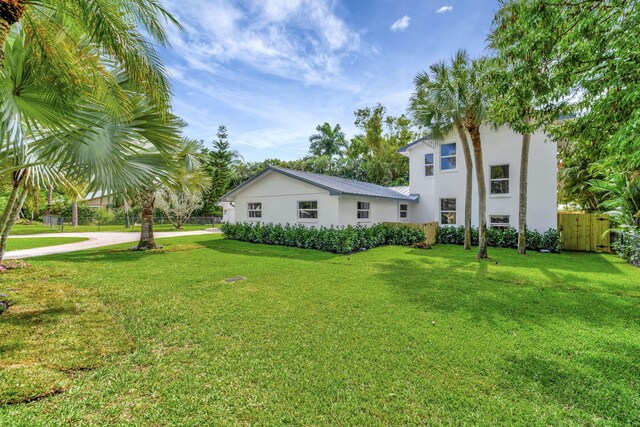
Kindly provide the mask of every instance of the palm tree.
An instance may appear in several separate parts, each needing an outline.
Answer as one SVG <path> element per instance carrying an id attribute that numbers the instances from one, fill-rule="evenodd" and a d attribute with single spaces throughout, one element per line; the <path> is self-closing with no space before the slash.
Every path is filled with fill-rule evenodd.
<path id="1" fill-rule="evenodd" d="M 5 57 L 5 43 L 12 27 L 19 23 L 26 36 L 33 45 L 34 54 L 42 58 L 53 80 L 71 82 L 77 80 L 78 75 L 85 75 L 90 67 L 95 78 L 94 89 L 107 93 L 116 90 L 117 86 L 110 78 L 102 57 L 106 53 L 122 66 L 127 75 L 136 85 L 138 90 L 145 92 L 156 106 L 166 110 L 170 94 L 165 72 L 154 44 L 168 45 L 167 34 L 162 25 L 165 21 L 180 27 L 177 22 L 157 0 L 0 0 L 0 69 Z M 102 54 L 94 56 L 89 50 L 91 45 Z M 120 92 L 117 96 L 121 101 L 126 98 Z"/>
<path id="2" fill-rule="evenodd" d="M 311 143 L 309 151 L 313 156 L 327 156 L 331 157 L 336 155 L 341 156 L 342 154 L 342 148 L 346 148 L 347 144 L 344 132 L 341 131 L 341 127 L 338 123 L 333 129 L 327 121 L 323 125 L 318 125 L 316 129 L 319 133 L 312 135 L 309 139 L 310 143 Z"/>
<path id="3" fill-rule="evenodd" d="M 466 65 L 468 61 L 468 55 L 464 50 L 460 50 L 453 57 L 449 66 L 443 61 L 437 62 L 430 67 L 430 72 L 419 72 L 414 79 L 415 90 L 410 100 L 409 109 L 418 123 L 426 127 L 436 140 L 443 140 L 454 128 L 457 132 L 463 151 L 466 169 L 465 194 L 465 229 L 464 246 L 465 250 L 471 249 L 472 242 L 471 227 L 473 164 L 467 136 L 464 125 L 469 80 L 467 79 Z"/>
<path id="4" fill-rule="evenodd" d="M 173 187 L 184 191 L 197 190 L 201 191 L 210 184 L 209 178 L 202 168 L 202 160 L 201 156 L 202 146 L 200 141 L 183 138 L 174 152 L 167 157 L 167 167 L 173 173 L 168 177 L 152 179 L 142 186 L 139 193 L 141 208 L 141 237 L 136 249 L 141 250 L 157 249 L 153 232 L 153 214 L 157 190 L 163 186 Z"/>

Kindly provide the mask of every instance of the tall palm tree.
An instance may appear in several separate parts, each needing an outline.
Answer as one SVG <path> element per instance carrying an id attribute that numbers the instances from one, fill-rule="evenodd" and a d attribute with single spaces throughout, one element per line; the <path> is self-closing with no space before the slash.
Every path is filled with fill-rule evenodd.
<path id="1" fill-rule="evenodd" d="M 168 107 L 169 88 L 164 69 L 154 44 L 168 45 L 167 34 L 162 24 L 168 22 L 179 27 L 178 23 L 157 0 L 0 0 L 0 67 L 5 59 L 5 43 L 12 27 L 19 23 L 27 39 L 33 44 L 34 54 L 40 57 L 48 66 L 49 73 L 57 81 L 73 81 L 89 67 L 93 68 L 97 81 L 106 82 L 103 78 L 110 76 L 99 56 L 88 54 L 86 46 L 90 45 L 98 49 L 101 54 L 107 54 L 121 64 L 129 78 L 136 84 L 138 89 L 146 93 L 157 106 Z M 105 93 L 118 88 L 111 82 L 100 86 Z"/>
<path id="2" fill-rule="evenodd" d="M 313 156 L 329 156 L 329 157 L 342 155 L 342 148 L 346 148 L 347 144 L 344 132 L 342 132 L 341 127 L 338 123 L 334 128 L 326 121 L 323 125 L 318 125 L 316 129 L 318 133 L 312 135 L 309 139 L 310 143 L 311 143 L 309 151 Z"/>
<path id="3" fill-rule="evenodd" d="M 465 186 L 465 206 L 464 225 L 465 229 L 464 244 L 464 250 L 471 249 L 472 242 L 471 229 L 473 162 L 464 123 L 469 81 L 465 66 L 469 62 L 467 53 L 463 50 L 459 50 L 448 65 L 443 61 L 439 61 L 430 66 L 430 72 L 419 72 L 414 79 L 414 92 L 410 100 L 409 109 L 416 121 L 427 128 L 435 139 L 442 141 L 453 129 L 457 132 L 463 152 L 466 167 Z"/>

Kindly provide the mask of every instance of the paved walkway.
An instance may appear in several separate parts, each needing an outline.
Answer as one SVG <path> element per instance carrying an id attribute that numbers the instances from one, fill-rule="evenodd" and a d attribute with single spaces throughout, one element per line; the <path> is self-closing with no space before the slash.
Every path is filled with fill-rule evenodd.
<path id="1" fill-rule="evenodd" d="M 11 239 L 55 237 L 81 237 L 89 239 L 79 242 L 53 246 L 11 251 L 5 253 L 4 259 L 18 259 L 71 252 L 130 242 L 137 242 L 140 237 L 140 233 L 132 232 L 75 232 L 71 233 L 38 234 L 15 236 L 10 236 Z M 199 235 L 217 233 L 221 232 L 217 229 L 207 229 L 207 230 L 168 232 L 155 232 L 153 236 L 157 239 L 172 237 L 177 237 Z"/>

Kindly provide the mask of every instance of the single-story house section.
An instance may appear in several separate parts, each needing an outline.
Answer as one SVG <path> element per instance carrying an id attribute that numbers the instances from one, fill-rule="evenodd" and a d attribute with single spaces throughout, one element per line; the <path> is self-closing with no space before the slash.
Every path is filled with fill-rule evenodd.
<path id="1" fill-rule="evenodd" d="M 226 221 L 232 218 L 238 222 L 257 222 L 291 224 L 320 227 L 355 225 L 371 225 L 382 222 L 392 222 L 409 221 L 411 208 L 418 202 L 418 196 L 409 194 L 408 187 L 388 187 L 342 178 L 270 166 L 244 183 L 230 191 L 219 200 L 227 209 Z M 234 212 L 229 212 L 232 207 Z"/>
<path id="2" fill-rule="evenodd" d="M 109 209 L 111 202 L 111 195 L 99 191 L 97 192 L 90 193 L 82 200 L 87 207 L 96 208 Z"/>

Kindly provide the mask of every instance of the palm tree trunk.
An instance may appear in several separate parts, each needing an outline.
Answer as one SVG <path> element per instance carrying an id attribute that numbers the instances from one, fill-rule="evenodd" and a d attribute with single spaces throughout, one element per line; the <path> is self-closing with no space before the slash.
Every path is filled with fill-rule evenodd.
<path id="1" fill-rule="evenodd" d="M 129 204 L 127 199 L 125 197 L 124 201 L 124 205 L 125 221 L 125 227 L 126 229 L 131 228 L 131 225 L 129 211 Z"/>
<path id="2" fill-rule="evenodd" d="M 78 222 L 78 205 L 76 200 L 74 200 L 72 204 L 71 210 L 72 216 L 72 225 L 73 227 L 77 227 L 79 225 Z"/>
<path id="3" fill-rule="evenodd" d="M 518 237 L 518 254 L 526 254 L 526 229 L 528 184 L 528 169 L 530 145 L 531 133 L 525 133 L 522 137 L 521 166 L 520 170 L 519 193 L 519 214 Z"/>
<path id="4" fill-rule="evenodd" d="M 9 34 L 12 25 L 20 20 L 25 8 L 24 0 L 12 1 L 0 0 L 0 68 L 4 63 L 5 43 Z"/>
<path id="5" fill-rule="evenodd" d="M 479 206 L 479 248 L 477 258 L 482 259 L 488 258 L 487 242 L 486 207 L 486 186 L 482 154 L 481 137 L 479 128 L 476 124 L 471 124 L 466 126 L 471 138 L 473 146 L 476 176 L 478 186 Z"/>
<path id="6" fill-rule="evenodd" d="M 51 208 L 53 196 L 53 186 L 49 186 L 47 200 L 47 207 L 45 213 L 45 215 L 50 215 L 51 213 Z"/>
<path id="7" fill-rule="evenodd" d="M 463 150 L 466 170 L 465 207 L 464 228 L 465 226 L 464 245 L 464 250 L 470 250 L 472 245 L 471 225 L 472 203 L 473 162 L 465 129 L 462 123 L 456 123 L 456 129 L 458 133 Z"/>
<path id="8" fill-rule="evenodd" d="M 4 255 L 6 251 L 6 243 L 10 232 L 27 198 L 29 192 L 27 188 L 25 187 L 19 199 L 14 202 L 12 209 L 10 209 L 10 215 L 9 219 L 5 225 L 2 229 L 0 240 L 0 262 L 2 262 Z"/>
<path id="9" fill-rule="evenodd" d="M 153 214 L 155 198 L 155 195 L 153 191 L 149 189 L 145 189 L 140 193 L 141 213 L 141 234 L 137 249 L 141 250 L 148 249 L 153 249 L 157 248 L 154 238 L 153 231 Z"/>
<path id="10" fill-rule="evenodd" d="M 4 229 L 10 219 L 11 212 L 12 212 L 19 194 L 20 180 L 16 180 L 14 179 L 12 183 L 12 189 L 7 202 L 6 206 L 2 215 L 0 218 L 0 231 Z"/>

